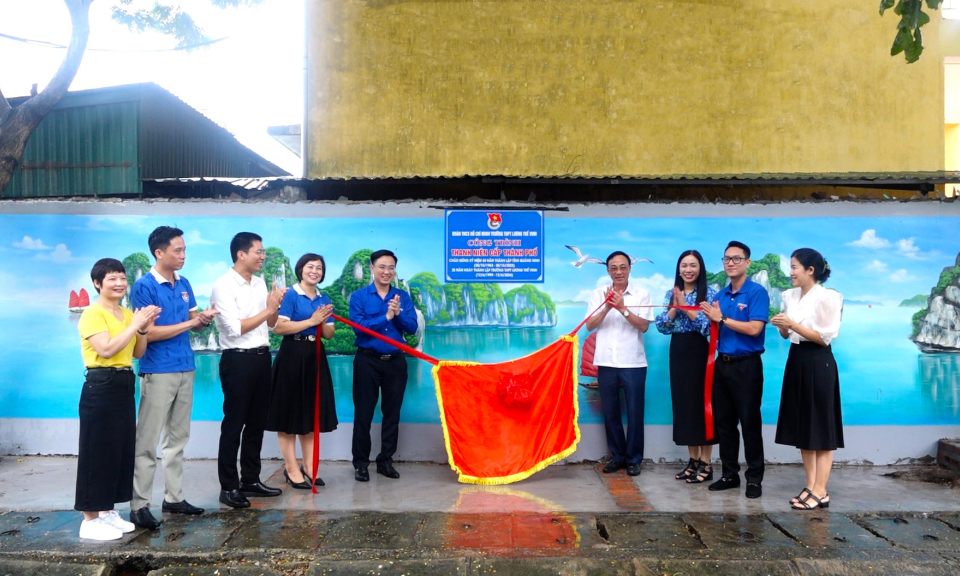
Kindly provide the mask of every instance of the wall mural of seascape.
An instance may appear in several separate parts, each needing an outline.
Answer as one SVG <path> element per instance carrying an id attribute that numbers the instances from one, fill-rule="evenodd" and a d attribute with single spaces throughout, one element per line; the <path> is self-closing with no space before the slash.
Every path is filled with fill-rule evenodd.
<path id="1" fill-rule="evenodd" d="M 583 319 L 590 291 L 609 282 L 604 267 L 590 261 L 621 249 L 640 259 L 631 274 L 660 304 L 671 285 L 678 254 L 693 247 L 704 255 L 712 284 L 724 283 L 720 258 L 727 241 L 735 238 L 751 246 L 754 258 L 749 274 L 769 291 L 774 309 L 790 283 L 786 271 L 792 250 L 806 245 L 822 251 L 834 271 L 827 285 L 845 294 L 842 330 L 833 347 L 839 363 L 845 425 L 960 425 L 960 217 L 872 218 L 656 218 L 638 219 L 551 217 L 548 212 L 544 231 L 545 281 L 541 284 L 444 284 L 444 221 L 441 213 L 435 218 L 285 218 L 160 216 L 0 215 L 0 252 L 7 263 L 0 277 L 0 418 L 76 418 L 83 369 L 76 327 L 85 291 L 96 300 L 88 270 L 101 256 L 122 259 L 132 282 L 150 269 L 145 238 L 157 225 L 174 225 L 184 230 L 188 257 L 182 273 L 191 280 L 201 307 L 208 306 L 211 284 L 230 267 L 229 240 L 242 229 L 262 235 L 269 252 L 263 273 L 268 285 L 295 283 L 291 262 L 307 251 L 324 254 L 328 269 L 322 290 L 332 298 L 336 313 L 346 316 L 349 293 L 369 282 L 369 251 L 386 247 L 398 253 L 398 281 L 417 303 L 421 329 L 407 341 L 437 358 L 497 362 L 526 355 L 556 340 Z M 222 417 L 216 332 L 212 328 L 191 337 L 197 356 L 194 420 L 218 421 Z M 668 361 L 669 339 L 651 328 L 646 337 L 648 362 L 646 424 L 671 423 Z M 440 424 L 429 364 L 410 359 L 410 379 L 401 417 L 404 423 Z M 352 422 L 351 383 L 353 332 L 340 324 L 329 346 L 340 422 Z M 775 423 L 788 344 L 768 326 L 763 413 L 765 423 Z M 581 387 L 581 423 L 602 423 L 597 393 Z"/>

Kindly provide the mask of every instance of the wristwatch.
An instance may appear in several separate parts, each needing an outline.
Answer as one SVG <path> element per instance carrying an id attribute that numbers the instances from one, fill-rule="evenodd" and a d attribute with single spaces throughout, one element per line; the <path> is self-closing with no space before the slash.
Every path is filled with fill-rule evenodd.
<path id="1" fill-rule="evenodd" d="M 628 309 L 624 308 L 622 312 L 624 318 L 628 318 L 630 314 Z"/>
<path id="2" fill-rule="evenodd" d="M 726 316 L 722 316 L 719 322 L 719 324 L 723 325 L 726 321 L 729 318 Z"/>

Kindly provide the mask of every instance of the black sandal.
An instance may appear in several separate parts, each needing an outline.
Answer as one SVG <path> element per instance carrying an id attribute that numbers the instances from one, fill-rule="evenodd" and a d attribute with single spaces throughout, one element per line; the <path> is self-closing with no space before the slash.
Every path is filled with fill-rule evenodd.
<path id="1" fill-rule="evenodd" d="M 704 482 L 713 480 L 713 472 L 711 464 L 706 461 L 700 461 L 695 474 L 692 476 L 686 479 L 686 482 L 691 484 Z"/>
<path id="2" fill-rule="evenodd" d="M 825 503 L 819 498 L 815 496 L 812 492 L 809 492 L 806 497 L 799 502 L 791 505 L 792 508 L 796 510 L 803 510 L 807 511 L 821 508 L 825 509 L 829 507 L 829 499 Z M 816 502 L 816 506 L 809 503 L 811 499 Z M 827 497 L 825 494 L 825 500 Z"/>
<path id="3" fill-rule="evenodd" d="M 799 494 L 790 500 L 791 505 L 797 504 L 805 500 L 805 496 L 812 493 L 811 490 L 805 487 Z"/>
<path id="4" fill-rule="evenodd" d="M 690 458 L 688 463 L 686 467 L 680 472 L 675 475 L 675 480 L 683 480 L 688 479 L 694 476 L 698 470 L 698 466 L 699 460 L 692 458 Z"/>

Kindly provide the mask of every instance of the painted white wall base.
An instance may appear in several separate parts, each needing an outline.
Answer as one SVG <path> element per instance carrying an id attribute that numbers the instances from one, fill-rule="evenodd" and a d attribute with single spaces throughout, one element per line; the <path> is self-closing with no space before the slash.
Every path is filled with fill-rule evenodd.
<path id="1" fill-rule="evenodd" d="M 885 465 L 903 463 L 927 456 L 935 456 L 937 439 L 960 436 L 958 426 L 846 426 L 844 430 L 846 448 L 836 452 L 836 462 Z M 75 455 L 77 451 L 78 419 L 38 419 L 0 418 L 0 454 L 21 455 Z M 401 424 L 397 460 L 447 462 L 441 426 L 428 424 Z M 673 445 L 671 425 L 647 425 L 645 429 L 645 459 L 657 462 L 684 461 L 688 458 L 686 448 Z M 220 422 L 195 420 L 192 424 L 191 439 L 185 450 L 186 458 L 217 458 Z M 604 428 L 599 424 L 581 425 L 581 441 L 576 452 L 566 460 L 573 462 L 599 460 L 607 455 Z M 322 435 L 321 456 L 323 460 L 351 461 L 352 423 L 345 423 L 333 432 Z M 800 453 L 795 448 L 774 444 L 775 425 L 765 425 L 764 430 L 765 461 L 772 463 L 800 463 Z M 280 458 L 275 434 L 267 432 L 264 437 L 262 458 Z M 378 454 L 380 426 L 374 423 L 371 460 Z M 718 459 L 718 451 L 715 447 L 713 459 Z"/>

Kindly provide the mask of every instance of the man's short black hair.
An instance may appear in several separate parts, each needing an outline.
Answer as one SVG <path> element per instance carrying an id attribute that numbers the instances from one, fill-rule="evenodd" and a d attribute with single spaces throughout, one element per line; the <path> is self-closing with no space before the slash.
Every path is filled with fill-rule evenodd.
<path id="1" fill-rule="evenodd" d="M 624 256 L 629 266 L 631 263 L 631 259 L 629 255 L 622 251 L 614 251 L 609 255 L 605 261 L 605 265 L 609 266 L 610 260 L 618 256 Z"/>
<path id="2" fill-rule="evenodd" d="M 127 274 L 123 265 L 119 260 L 111 258 L 105 258 L 97 261 L 94 265 L 90 274 L 96 290 L 99 295 L 100 288 L 106 275 L 117 272 Z"/>
<path id="3" fill-rule="evenodd" d="M 385 250 L 378 250 L 372 253 L 370 257 L 370 262 L 372 266 L 380 257 L 388 256 L 394 259 L 395 265 L 398 261 L 397 257 L 392 251 L 383 249 Z"/>
<path id="4" fill-rule="evenodd" d="M 740 248 L 744 253 L 745 258 L 750 259 L 751 252 L 749 247 L 745 244 L 741 242 L 733 240 L 729 242 L 724 252 L 731 247 Z"/>
<path id="5" fill-rule="evenodd" d="M 175 227 L 161 226 L 152 231 L 148 239 L 148 245 L 152 256 L 156 259 L 156 250 L 164 251 L 170 244 L 172 239 L 183 236 L 183 231 Z"/>
<path id="6" fill-rule="evenodd" d="M 237 253 L 249 251 L 254 242 L 258 241 L 262 242 L 262 238 L 257 234 L 249 232 L 240 232 L 233 237 L 230 246 L 232 260 L 235 264 L 238 259 Z"/>

